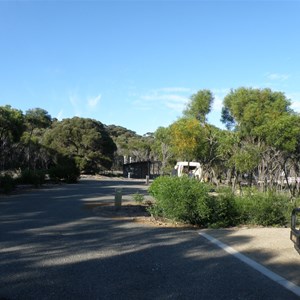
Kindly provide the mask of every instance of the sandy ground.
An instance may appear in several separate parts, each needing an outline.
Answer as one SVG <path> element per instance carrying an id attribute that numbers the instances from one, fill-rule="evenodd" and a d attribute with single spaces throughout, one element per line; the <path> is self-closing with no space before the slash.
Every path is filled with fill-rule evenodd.
<path id="1" fill-rule="evenodd" d="M 290 228 L 245 228 L 222 229 L 214 230 L 207 229 L 203 231 L 216 238 L 238 251 L 263 265 L 286 279 L 300 286 L 300 254 L 295 250 L 293 242 L 290 239 Z"/>

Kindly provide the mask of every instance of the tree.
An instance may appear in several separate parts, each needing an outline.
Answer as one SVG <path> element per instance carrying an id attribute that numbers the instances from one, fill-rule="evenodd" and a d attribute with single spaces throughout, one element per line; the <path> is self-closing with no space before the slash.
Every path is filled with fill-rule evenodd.
<path id="1" fill-rule="evenodd" d="M 181 118 L 170 126 L 171 139 L 171 143 L 174 153 L 181 159 L 187 161 L 191 161 L 197 157 L 198 155 L 199 148 L 202 143 L 201 126 L 197 120 L 193 118 Z"/>
<path id="2" fill-rule="evenodd" d="M 46 110 L 39 108 L 35 108 L 27 110 L 24 117 L 26 129 L 22 136 L 22 140 L 24 147 L 24 152 L 26 152 L 25 156 L 27 160 L 27 165 L 29 169 L 36 169 L 37 165 L 37 162 L 40 158 L 41 145 L 40 140 L 43 135 L 45 129 L 50 127 L 52 123 L 52 119 Z"/>
<path id="3" fill-rule="evenodd" d="M 296 178 L 300 177 L 300 151 L 299 153 L 300 145 L 300 119 L 299 115 L 294 114 L 284 114 L 278 117 L 273 120 L 269 120 L 263 128 L 261 128 L 262 133 L 265 137 L 266 143 L 269 147 L 269 148 L 274 149 L 273 152 L 277 151 L 277 155 L 272 155 L 271 159 L 273 166 L 276 162 L 277 166 L 277 170 L 278 174 L 277 178 L 283 173 L 286 184 L 291 193 L 291 195 L 295 196 L 295 188 L 296 182 L 290 184 L 288 177 L 290 176 Z M 297 183 L 298 193 L 300 192 L 299 187 L 300 189 L 299 183 Z"/>
<path id="4" fill-rule="evenodd" d="M 264 125 L 269 120 L 274 120 L 283 114 L 292 113 L 290 108 L 291 102 L 285 96 L 283 93 L 278 92 L 274 92 L 269 89 L 238 88 L 240 89 L 233 90 L 224 98 L 224 106 L 222 110 L 222 121 L 228 128 L 235 127 L 243 136 L 252 135 L 259 135 L 260 127 Z"/>
<path id="5" fill-rule="evenodd" d="M 282 92 L 274 92 L 269 89 L 264 89 L 240 88 L 231 92 L 224 98 L 224 107 L 222 111 L 222 121 L 226 124 L 227 128 L 234 128 L 236 134 L 239 141 L 230 159 L 231 164 L 237 172 L 244 172 L 250 175 L 256 172 L 257 181 L 265 191 L 267 185 L 270 189 L 277 185 L 280 174 L 287 169 L 287 163 L 290 163 L 290 158 L 299 144 L 300 136 L 300 128 L 299 117 L 290 108 L 291 103 Z"/>
<path id="6" fill-rule="evenodd" d="M 45 128 L 50 127 L 52 123 L 52 119 L 51 117 L 46 110 L 39 108 L 33 108 L 35 109 L 30 109 L 26 111 L 25 116 L 25 121 L 28 129 L 31 133 L 35 128 Z"/>
<path id="7" fill-rule="evenodd" d="M 201 90 L 194 94 L 192 95 L 188 104 L 186 108 L 183 113 L 184 117 L 190 118 L 195 118 L 202 123 L 205 123 L 206 119 L 206 115 L 211 111 L 211 107 L 214 99 L 213 94 L 208 90 Z"/>
<path id="8" fill-rule="evenodd" d="M 201 128 L 201 133 L 202 137 L 200 140 L 201 144 L 199 146 L 197 160 L 202 164 L 204 176 L 208 179 L 214 183 L 218 185 L 219 181 L 218 178 L 220 178 L 223 171 L 223 166 L 217 151 L 220 143 L 220 136 L 223 131 L 213 125 L 205 123 Z"/>
<path id="9" fill-rule="evenodd" d="M 127 163 L 127 159 L 128 157 L 132 157 L 134 156 L 133 151 L 134 151 L 133 147 L 134 147 L 136 141 L 142 139 L 142 137 L 137 134 L 133 131 L 127 129 L 121 126 L 114 125 L 110 125 L 106 127 L 106 128 L 110 136 L 116 145 L 117 146 L 117 150 L 115 153 L 114 157 L 113 168 L 118 170 L 122 170 L 124 162 L 125 163 Z"/>
<path id="10" fill-rule="evenodd" d="M 101 122 L 90 119 L 75 117 L 70 119 L 65 119 L 54 124 L 52 129 L 47 131 L 45 135 L 44 144 L 49 147 L 59 152 L 75 159 L 78 167 L 84 172 L 98 172 L 102 169 L 110 169 L 112 165 L 112 160 L 117 147 Z"/>
<path id="11" fill-rule="evenodd" d="M 16 148 L 18 148 L 18 143 L 23 133 L 25 128 L 24 123 L 24 116 L 21 110 L 14 109 L 8 105 L 4 106 L 0 106 L 0 152 L 1 170 L 8 169 L 15 166 L 17 162 L 14 154 L 16 154 Z"/>
<path id="12" fill-rule="evenodd" d="M 170 127 L 164 128 L 166 127 L 160 127 L 155 131 L 154 136 L 155 138 L 153 146 L 152 145 L 153 149 L 157 154 L 160 161 L 161 159 L 162 165 L 162 170 L 163 172 L 167 171 L 168 167 L 169 160 L 173 157 L 173 153 L 171 147 L 171 136 Z"/>
<path id="13" fill-rule="evenodd" d="M 109 134 L 115 143 L 117 147 L 117 151 L 114 159 L 114 168 L 121 169 L 124 162 L 126 163 L 130 161 L 127 159 L 130 158 L 135 162 L 140 161 L 156 160 L 155 151 L 152 151 L 153 146 L 155 138 L 153 133 L 149 132 L 141 136 L 132 131 L 120 126 L 110 125 L 106 127 L 109 133 Z"/>
<path id="14" fill-rule="evenodd" d="M 24 130 L 24 117 L 22 112 L 23 111 L 12 108 L 10 105 L 0 106 L 0 140 L 2 141 L 6 139 L 10 139 L 10 140 L 15 142 L 19 140 Z"/>

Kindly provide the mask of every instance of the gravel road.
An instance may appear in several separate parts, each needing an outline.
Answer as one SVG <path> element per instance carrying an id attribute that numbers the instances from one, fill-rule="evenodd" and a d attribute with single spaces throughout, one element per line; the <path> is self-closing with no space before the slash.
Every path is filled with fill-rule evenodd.
<path id="1" fill-rule="evenodd" d="M 128 197 L 136 192 L 145 193 L 147 188 L 142 181 L 127 180 L 81 180 L 78 184 L 49 187 L 9 196 L 0 195 L 0 299 L 115 299 L 263 299 L 298 299 L 296 296 L 215 246 L 199 235 L 197 230 L 151 227 L 147 225 L 123 220 L 101 217 L 85 207 L 85 203 L 112 201 L 115 188 L 123 188 L 123 194 Z"/>

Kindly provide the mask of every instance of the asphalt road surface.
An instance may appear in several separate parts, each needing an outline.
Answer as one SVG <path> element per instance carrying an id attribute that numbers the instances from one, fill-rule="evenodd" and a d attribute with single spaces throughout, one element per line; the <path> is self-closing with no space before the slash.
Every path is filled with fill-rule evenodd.
<path id="1" fill-rule="evenodd" d="M 45 188 L 8 196 L 0 195 L 0 299 L 165 299 L 273 299 L 299 299 L 295 295 L 214 245 L 199 235 L 197 230 L 162 228 L 158 228 L 123 220 L 99 217 L 91 209 L 84 208 L 84 202 L 102 201 L 111 200 L 116 187 L 123 187 L 123 194 L 133 194 L 138 191 L 145 192 L 147 188 L 143 182 L 131 181 L 109 181 L 83 180 L 76 184 Z"/>

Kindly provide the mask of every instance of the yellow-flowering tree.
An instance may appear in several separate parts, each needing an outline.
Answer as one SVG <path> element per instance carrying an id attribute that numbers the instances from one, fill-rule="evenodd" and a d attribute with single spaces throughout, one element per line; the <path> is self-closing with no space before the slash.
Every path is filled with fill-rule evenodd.
<path id="1" fill-rule="evenodd" d="M 170 126 L 171 138 L 171 144 L 173 148 L 174 153 L 182 160 L 191 161 L 198 156 L 199 147 L 203 142 L 202 128 L 198 120 L 194 118 L 181 118 L 175 122 Z"/>

